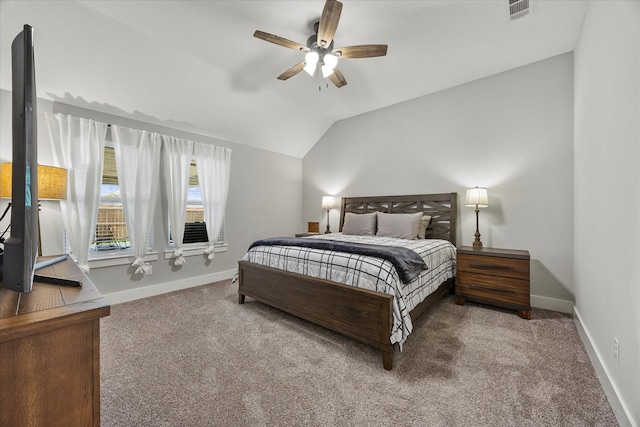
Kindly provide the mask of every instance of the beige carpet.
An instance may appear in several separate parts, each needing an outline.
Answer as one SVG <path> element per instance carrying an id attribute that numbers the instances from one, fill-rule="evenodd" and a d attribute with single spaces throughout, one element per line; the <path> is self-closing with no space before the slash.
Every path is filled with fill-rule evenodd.
<path id="1" fill-rule="evenodd" d="M 223 282 L 114 306 L 110 317 L 102 320 L 101 420 L 103 426 L 391 426 L 616 426 L 615 419 L 570 316 L 534 308 L 531 321 L 521 320 L 514 312 L 470 304 L 457 307 L 449 296 L 419 319 L 401 354 L 396 348 L 393 371 L 384 371 L 379 351 L 249 299 L 244 305 L 237 304 L 237 285 Z"/>

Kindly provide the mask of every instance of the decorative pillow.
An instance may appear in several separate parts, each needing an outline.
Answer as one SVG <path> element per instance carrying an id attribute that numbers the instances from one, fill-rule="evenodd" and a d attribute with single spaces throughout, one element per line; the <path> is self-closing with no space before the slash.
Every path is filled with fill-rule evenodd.
<path id="1" fill-rule="evenodd" d="M 365 214 L 357 214 L 348 212 L 346 213 L 342 229 L 342 234 L 353 235 L 361 235 L 372 236 L 376 234 L 377 212 Z"/>
<path id="2" fill-rule="evenodd" d="M 418 235 L 419 227 L 423 213 L 419 212 L 414 214 L 389 214 L 378 212 L 378 227 L 376 235 L 380 236 L 410 239 L 416 239 Z"/>
<path id="3" fill-rule="evenodd" d="M 425 215 L 423 215 L 420 221 L 418 235 L 418 239 L 425 239 L 426 237 L 426 230 L 430 222 L 431 218 L 431 216 Z"/>

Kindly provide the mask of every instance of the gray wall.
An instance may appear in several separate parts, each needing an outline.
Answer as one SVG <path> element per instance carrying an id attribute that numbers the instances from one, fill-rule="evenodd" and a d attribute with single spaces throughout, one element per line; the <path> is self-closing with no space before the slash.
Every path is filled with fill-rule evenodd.
<path id="1" fill-rule="evenodd" d="M 302 228 L 301 214 L 302 208 L 301 198 L 302 160 L 279 154 L 156 125 L 98 112 L 89 108 L 77 108 L 66 104 L 39 99 L 38 105 L 39 163 L 44 164 L 54 164 L 48 132 L 43 112 L 47 111 L 85 117 L 108 123 L 148 130 L 232 148 L 231 175 L 226 217 L 225 233 L 229 251 L 217 254 L 211 262 L 207 262 L 202 255 L 187 257 L 187 263 L 180 268 L 173 267 L 171 260 L 165 260 L 163 252 L 167 250 L 166 213 L 161 209 L 159 199 L 154 226 L 155 242 L 154 249 L 160 252 L 158 261 L 152 263 L 154 273 L 149 276 L 133 276 L 128 265 L 92 268 L 89 276 L 104 295 L 143 289 L 148 291 L 131 295 L 142 296 L 157 293 L 153 288 L 159 285 L 178 283 L 178 288 L 205 283 L 211 278 L 230 277 L 237 267 L 237 262 L 243 255 L 251 242 L 260 238 L 277 235 L 292 235 Z M 63 253 L 63 225 L 58 202 L 44 201 L 41 210 L 43 255 Z M 0 161 L 11 161 L 11 93 L 3 90 L 0 94 Z M 1 200 L 0 205 L 2 210 L 8 200 Z M 8 216 L 1 226 L 6 226 Z"/>
<path id="2" fill-rule="evenodd" d="M 480 231 L 485 246 L 530 250 L 531 257 L 532 304 L 570 312 L 574 292 L 572 276 L 573 210 L 573 61 L 571 52 L 549 59 L 336 123 L 303 159 L 303 221 L 320 221 L 324 230 L 326 214 L 320 207 L 321 196 L 327 194 L 342 196 L 455 192 L 459 194 L 459 245 L 471 245 L 475 231 L 475 211 L 463 206 L 466 188 L 476 186 L 488 187 L 490 207 L 480 211 Z M 331 212 L 331 230 L 338 229 L 338 209 Z"/>
<path id="3" fill-rule="evenodd" d="M 575 212 L 574 277 L 576 292 L 576 311 L 603 366 L 634 426 L 640 425 L 640 121 L 640 1 L 615 2 L 591 1 L 588 7 L 575 55 Z M 613 358 L 613 338 L 619 339 L 619 362 Z"/>

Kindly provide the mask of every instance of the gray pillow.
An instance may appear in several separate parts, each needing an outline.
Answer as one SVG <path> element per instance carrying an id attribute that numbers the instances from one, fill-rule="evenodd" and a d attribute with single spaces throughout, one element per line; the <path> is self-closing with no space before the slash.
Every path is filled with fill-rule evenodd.
<path id="1" fill-rule="evenodd" d="M 427 229 L 431 219 L 431 216 L 425 215 L 423 215 L 420 221 L 418 235 L 418 239 L 425 239 L 426 237 L 426 229 Z"/>
<path id="2" fill-rule="evenodd" d="M 372 236 L 376 234 L 377 213 L 358 214 L 347 212 L 345 214 L 345 218 L 342 229 L 342 234 L 353 235 L 361 235 Z"/>
<path id="3" fill-rule="evenodd" d="M 408 239 L 416 239 L 418 235 L 419 227 L 423 213 L 419 212 L 414 214 L 388 214 L 378 212 L 378 227 L 376 235 L 381 236 Z"/>

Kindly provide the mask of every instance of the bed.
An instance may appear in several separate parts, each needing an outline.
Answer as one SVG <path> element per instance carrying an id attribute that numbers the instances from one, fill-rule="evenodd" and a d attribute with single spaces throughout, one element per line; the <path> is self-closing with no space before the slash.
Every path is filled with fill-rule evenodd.
<path id="1" fill-rule="evenodd" d="M 394 326 L 394 295 L 362 288 L 241 260 L 238 269 L 239 303 L 244 304 L 246 296 L 372 346 L 381 351 L 384 369 L 391 370 L 393 366 L 393 345 L 391 337 Z M 431 217 L 426 233 L 426 239 L 446 240 L 456 245 L 457 193 L 401 196 L 347 197 L 342 199 L 339 230 L 342 232 L 346 214 L 366 214 L 374 212 L 391 213 L 422 213 Z M 453 286 L 454 278 L 450 277 L 432 287 L 436 289 L 412 308 L 409 314 L 413 322 L 431 306 L 440 300 Z"/>

